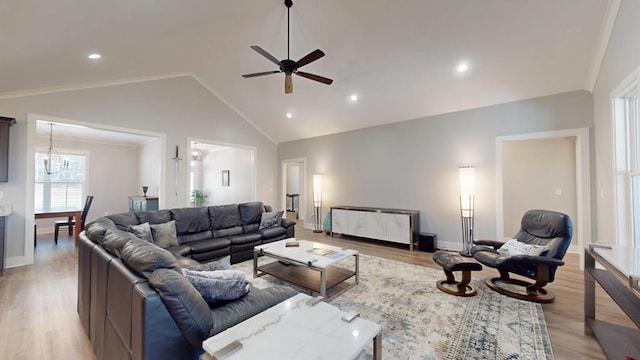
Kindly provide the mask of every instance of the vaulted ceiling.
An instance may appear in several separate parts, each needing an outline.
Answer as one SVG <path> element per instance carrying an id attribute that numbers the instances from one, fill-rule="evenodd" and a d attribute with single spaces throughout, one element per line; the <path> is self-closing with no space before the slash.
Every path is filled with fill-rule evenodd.
<path id="1" fill-rule="evenodd" d="M 277 69 L 275 65 L 248 47 L 257 44 L 281 60 L 286 58 L 286 9 L 282 0 L 135 0 L 26 0 L 14 1 L 0 0 L 0 98 L 19 95 L 36 89 L 78 86 L 131 79 L 190 74 L 276 143 L 552 94 L 590 88 L 599 63 L 598 52 L 611 0 L 295 0 L 291 12 L 291 58 L 295 60 L 320 47 L 327 55 L 301 70 L 335 79 L 330 86 L 294 76 L 294 93 L 285 95 L 283 73 L 247 79 L 240 74 Z M 455 69 L 461 61 L 469 64 L 469 71 L 459 74 Z M 94 52 L 102 54 L 102 59 L 91 61 L 86 56 Z M 348 98 L 357 93 L 357 103 Z"/>

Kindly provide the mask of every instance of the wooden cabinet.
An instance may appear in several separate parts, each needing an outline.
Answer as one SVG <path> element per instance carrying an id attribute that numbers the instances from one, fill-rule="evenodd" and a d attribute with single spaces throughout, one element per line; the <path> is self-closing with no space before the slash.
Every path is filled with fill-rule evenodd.
<path id="1" fill-rule="evenodd" d="M 150 211 L 159 210 L 159 197 L 131 196 L 129 196 L 129 212 Z"/>
<path id="2" fill-rule="evenodd" d="M 331 233 L 336 233 L 380 240 L 387 241 L 409 245 L 410 250 L 413 250 L 413 245 L 418 239 L 420 228 L 419 211 L 415 210 L 408 210 L 377 208 L 346 206 L 331 207 Z"/>
<path id="3" fill-rule="evenodd" d="M 13 118 L 4 117 L 0 117 L 0 182 L 8 182 L 9 151 L 9 127 L 15 124 L 16 120 Z"/>

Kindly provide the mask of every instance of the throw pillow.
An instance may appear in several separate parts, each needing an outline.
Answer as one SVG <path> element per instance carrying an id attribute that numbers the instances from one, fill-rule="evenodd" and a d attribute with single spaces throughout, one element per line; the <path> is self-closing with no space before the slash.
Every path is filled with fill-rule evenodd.
<path id="1" fill-rule="evenodd" d="M 175 220 L 173 220 L 165 223 L 157 224 L 150 225 L 153 243 L 165 249 L 170 247 L 179 245 L 177 238 L 176 228 L 175 224 Z"/>
<path id="2" fill-rule="evenodd" d="M 152 242 L 152 235 L 150 226 L 148 222 L 147 223 L 143 223 L 138 225 L 130 225 L 127 227 L 127 231 L 132 233 L 137 237 L 140 239 L 150 242 Z"/>
<path id="3" fill-rule="evenodd" d="M 184 270 L 183 272 L 188 281 L 196 288 L 208 304 L 213 304 L 222 301 L 234 300 L 243 296 L 249 292 L 251 287 L 251 283 L 242 271 L 234 270 L 202 271 Z"/>
<path id="4" fill-rule="evenodd" d="M 275 228 L 281 226 L 282 217 L 284 213 L 282 210 L 278 212 L 266 212 L 262 213 L 260 225 L 259 230 L 271 228 Z"/>
<path id="5" fill-rule="evenodd" d="M 230 256 L 225 256 L 225 257 L 205 263 L 194 265 L 189 265 L 183 266 L 183 275 L 186 270 L 201 271 L 229 270 L 231 267 L 230 260 Z"/>
<path id="6" fill-rule="evenodd" d="M 542 254 L 545 250 L 545 246 L 540 245 L 528 244 L 521 242 L 516 239 L 512 239 L 507 242 L 503 245 L 497 250 L 499 254 L 506 256 L 521 255 L 538 256 Z"/>

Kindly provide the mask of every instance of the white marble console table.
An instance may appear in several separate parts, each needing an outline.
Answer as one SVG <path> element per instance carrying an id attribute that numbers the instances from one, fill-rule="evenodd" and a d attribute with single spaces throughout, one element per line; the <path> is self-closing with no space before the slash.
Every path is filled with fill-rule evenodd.
<path id="1" fill-rule="evenodd" d="M 331 208 L 331 236 L 335 233 L 379 240 L 387 241 L 409 245 L 409 249 L 413 252 L 413 245 L 418 239 L 420 231 L 420 212 L 417 210 L 410 210 L 364 207 L 351 206 L 335 206 Z"/>

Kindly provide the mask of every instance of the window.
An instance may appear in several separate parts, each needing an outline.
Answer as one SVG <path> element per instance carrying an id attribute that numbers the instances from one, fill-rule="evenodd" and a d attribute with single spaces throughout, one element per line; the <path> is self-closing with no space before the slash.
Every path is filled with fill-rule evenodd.
<path id="1" fill-rule="evenodd" d="M 630 246 L 640 247 L 640 120 L 638 108 L 639 86 L 638 76 L 639 70 L 622 84 L 621 90 L 617 91 L 618 95 L 613 100 L 614 116 L 616 191 L 617 244 L 621 246 L 632 247 Z"/>
<path id="2" fill-rule="evenodd" d="M 66 153 L 53 155 L 51 161 L 52 174 L 46 174 L 44 167 L 44 153 L 35 153 L 35 177 L 34 208 L 38 209 L 45 208 L 60 208 L 71 207 L 82 208 L 85 196 L 86 164 L 86 156 L 84 155 Z M 64 162 L 68 164 L 65 168 L 61 167 Z"/>

